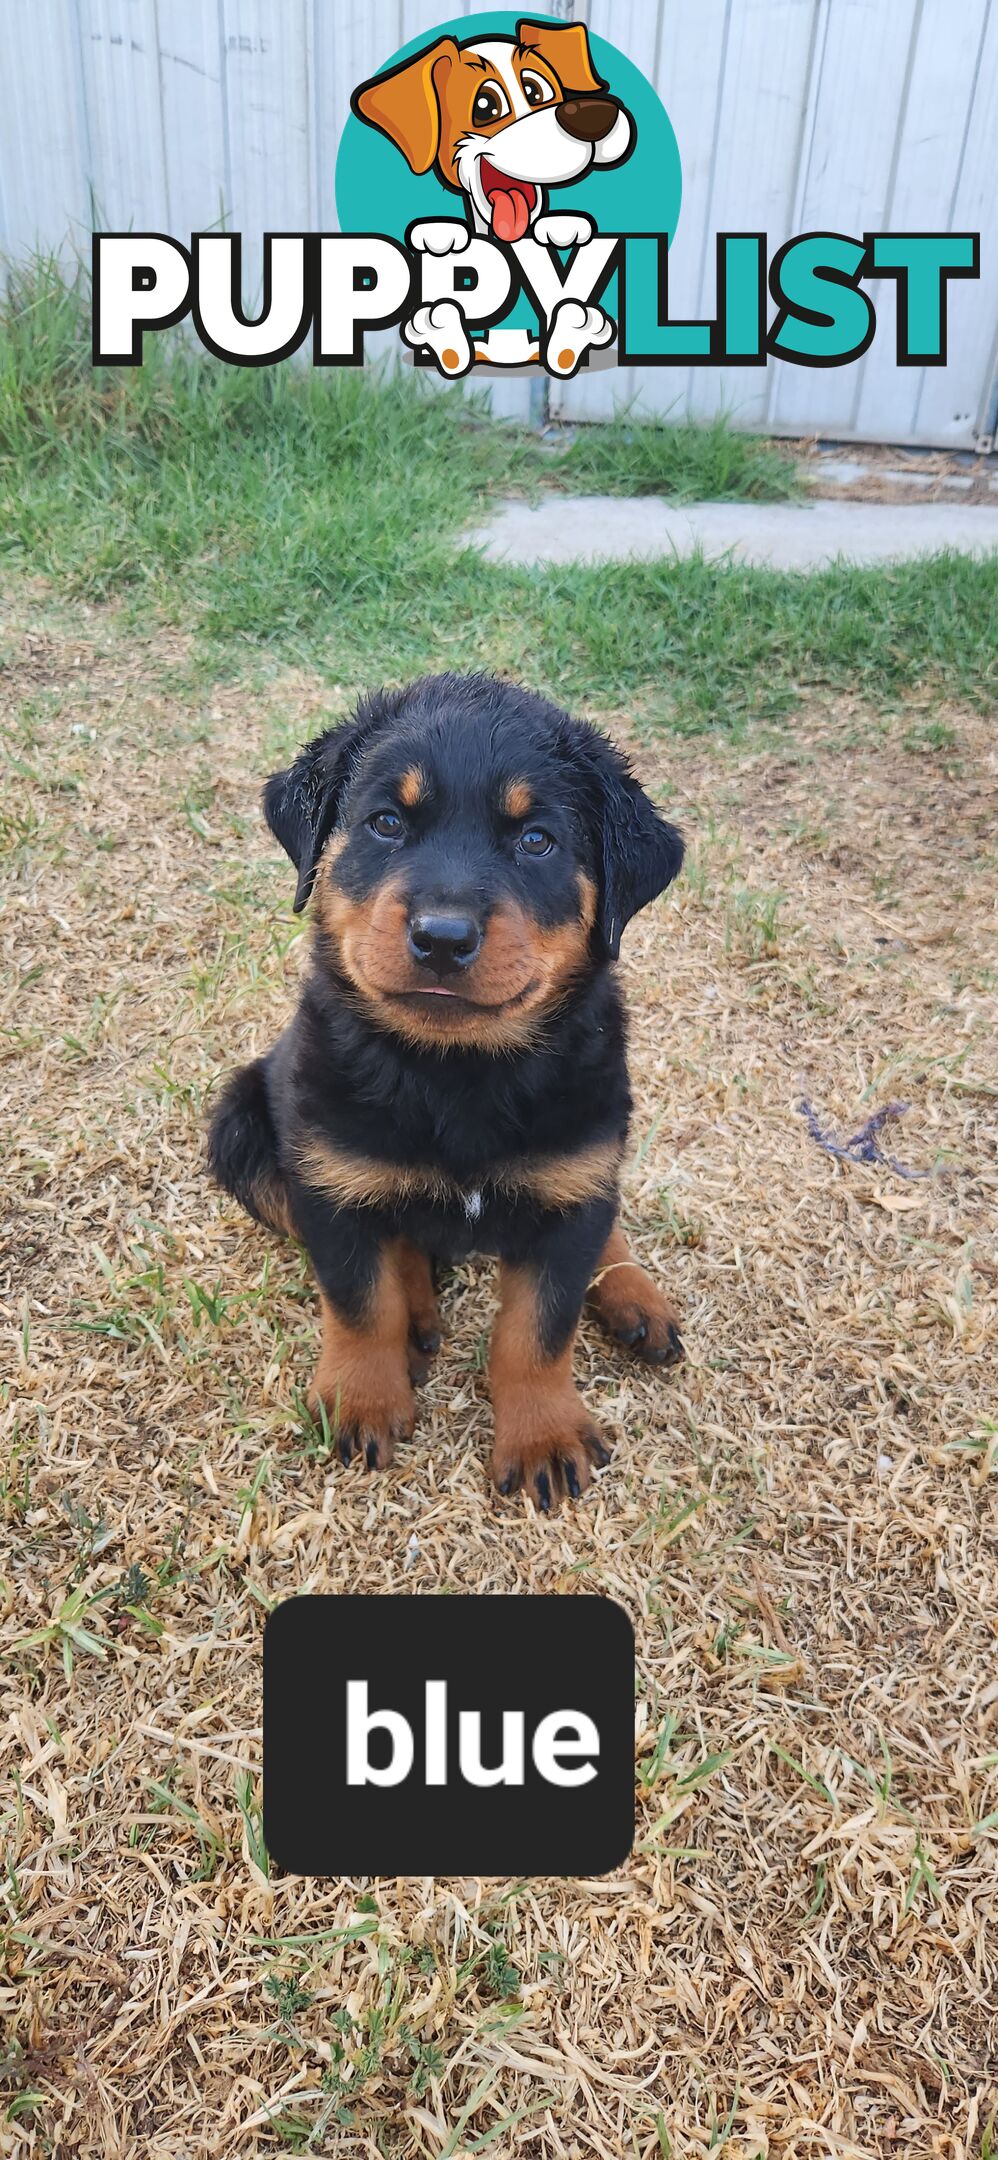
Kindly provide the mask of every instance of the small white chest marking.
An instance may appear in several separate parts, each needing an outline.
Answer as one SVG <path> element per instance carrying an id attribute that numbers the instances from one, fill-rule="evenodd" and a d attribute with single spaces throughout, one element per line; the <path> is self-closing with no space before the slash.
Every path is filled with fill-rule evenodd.
<path id="1" fill-rule="evenodd" d="M 481 1214 L 482 1204 L 482 1195 L 480 1190 L 475 1190 L 464 1194 L 463 1199 L 464 1209 L 469 1221 L 476 1221 Z"/>

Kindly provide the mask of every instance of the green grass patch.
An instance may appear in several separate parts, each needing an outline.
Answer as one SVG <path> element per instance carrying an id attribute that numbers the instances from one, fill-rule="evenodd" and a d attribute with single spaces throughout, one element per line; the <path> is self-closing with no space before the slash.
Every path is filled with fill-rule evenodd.
<path id="1" fill-rule="evenodd" d="M 192 631 L 196 666 L 207 675 L 245 676 L 257 661 L 313 667 L 341 691 L 439 668 L 501 667 L 561 698 L 598 710 L 630 705 L 649 732 L 740 728 L 749 718 L 784 719 L 807 691 L 850 689 L 881 705 L 915 692 L 985 705 L 993 695 L 998 563 L 953 556 L 877 569 L 837 568 L 809 577 L 689 560 L 530 570 L 486 563 L 460 536 L 503 489 L 546 484 L 553 464 L 530 433 L 496 423 L 459 395 L 400 372 L 228 368 L 181 341 L 149 340 L 141 369 L 93 370 L 86 286 L 44 265 L 13 281 L 0 322 L 0 553 L 9 565 L 46 576 L 65 597 L 122 602 L 138 624 L 179 623 Z M 748 493 L 783 466 L 782 453 L 722 428 L 619 426 L 584 430 L 555 468 L 558 484 L 638 486 L 671 470 L 673 490 Z"/>
<path id="2" fill-rule="evenodd" d="M 724 416 L 707 423 L 634 420 L 623 414 L 610 423 L 581 427 L 569 447 L 552 461 L 550 478 L 571 492 L 599 492 L 617 495 L 655 494 L 682 500 L 743 500 L 776 501 L 798 498 L 803 492 L 793 452 L 773 442 L 733 430 Z"/>
<path id="3" fill-rule="evenodd" d="M 902 747 L 913 755 L 953 751 L 957 745 L 957 736 L 952 727 L 939 719 L 915 724 L 902 738 Z"/>
<path id="4" fill-rule="evenodd" d="M 271 640 L 336 619 L 342 610 L 375 605 L 415 582 L 439 587 L 451 560 L 451 538 L 493 492 L 543 461 L 535 441 L 489 423 L 461 398 L 408 375 L 379 377 L 374 371 L 227 367 L 183 341 L 147 338 L 145 364 L 132 370 L 91 367 L 89 306 L 84 278 L 68 286 L 49 265 L 12 285 L 0 326 L 0 468 L 4 548 L 72 593 L 96 600 L 132 593 L 213 632 Z"/>

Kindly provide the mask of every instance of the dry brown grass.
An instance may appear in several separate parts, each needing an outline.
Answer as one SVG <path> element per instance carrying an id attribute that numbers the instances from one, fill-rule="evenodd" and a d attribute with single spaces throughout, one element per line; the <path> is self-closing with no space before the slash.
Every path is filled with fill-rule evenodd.
<path id="1" fill-rule="evenodd" d="M 70 617 L 20 595 L 0 681 L 16 764 L 2 802 L 13 882 L 4 924 L 8 1242 L 2 1296 L 13 1369 L 4 1410 L 1 1732 L 6 1774 L 5 2117 L 0 2152 L 196 2160 L 305 2148 L 351 2156 L 738 2156 L 982 2156 L 994 2149 L 998 1718 L 994 1301 L 994 767 L 985 724 L 957 713 L 949 740 L 917 713 L 883 725 L 859 709 L 815 707 L 770 749 L 659 748 L 642 759 L 693 836 L 690 876 L 628 934 L 638 1111 L 625 1192 L 634 1242 L 683 1302 L 688 1360 L 676 1377 L 642 1374 L 586 1329 L 578 1361 L 587 1398 L 617 1431 L 617 1453 L 585 1504 L 549 1522 L 488 1493 L 482 1354 L 493 1298 L 486 1270 L 462 1269 L 446 1298 L 448 1337 L 411 1446 L 381 1479 L 333 1465 L 300 1408 L 316 1339 L 313 1298 L 299 1254 L 251 1227 L 206 1187 L 199 1132 L 215 1076 L 267 1041 L 288 1007 L 299 947 L 287 870 L 257 823 L 256 791 L 279 729 L 301 738 L 335 704 L 305 680 L 189 701 L 168 691 L 169 642 L 128 647 L 111 616 Z M 260 1634 L 268 1605 L 296 1590 L 520 1589 L 613 1594 L 635 1617 L 639 1650 L 637 1845 L 626 1869 L 600 1882 L 268 1881 L 258 1837 Z M 912 1103 L 889 1143 L 922 1182 L 822 1154 L 794 1107 L 801 1091 L 843 1132 L 891 1097 Z"/>
<path id="2" fill-rule="evenodd" d="M 807 486 L 819 494 L 855 501 L 900 502 L 906 501 L 995 504 L 998 467 L 993 454 L 972 455 L 938 449 L 933 451 L 865 443 L 838 445 L 832 461 L 846 461 L 863 466 L 862 477 L 845 485 L 835 481 L 824 461 L 829 457 L 829 445 L 812 439 L 795 442 L 793 448 Z"/>

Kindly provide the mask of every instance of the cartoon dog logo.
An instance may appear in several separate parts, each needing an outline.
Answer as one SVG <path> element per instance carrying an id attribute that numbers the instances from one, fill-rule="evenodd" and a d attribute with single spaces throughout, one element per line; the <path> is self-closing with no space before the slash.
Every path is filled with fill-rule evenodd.
<path id="1" fill-rule="evenodd" d="M 439 255 L 464 250 L 475 235 L 512 245 L 529 235 L 543 244 L 565 249 L 586 243 L 595 230 L 592 220 L 577 213 L 551 213 L 545 208 L 548 190 L 576 182 L 592 169 L 618 166 L 632 153 L 636 134 L 633 118 L 595 71 L 585 25 L 523 22 L 517 24 L 516 36 L 494 36 L 457 43 L 449 34 L 358 87 L 351 101 L 356 116 L 382 132 L 401 152 L 415 175 L 434 171 L 443 184 L 465 198 L 466 220 L 427 220 L 413 226 L 408 238 L 415 249 Z M 573 373 L 587 349 L 611 342 L 616 327 L 600 307 L 564 299 L 547 330 L 548 365 L 561 374 Z M 461 310 L 451 301 L 418 308 L 402 332 L 410 344 L 430 347 L 444 373 L 461 373 L 471 360 Z M 477 344 L 474 357 L 510 365 L 538 359 L 538 346 L 523 334 L 509 330 Z"/>

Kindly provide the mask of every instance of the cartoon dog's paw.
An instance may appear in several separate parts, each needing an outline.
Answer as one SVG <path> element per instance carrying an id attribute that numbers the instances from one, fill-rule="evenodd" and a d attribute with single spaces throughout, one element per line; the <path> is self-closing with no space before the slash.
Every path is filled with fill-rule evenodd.
<path id="1" fill-rule="evenodd" d="M 448 300 L 419 306 L 402 329 L 407 343 L 416 348 L 428 347 L 433 354 L 439 370 L 446 378 L 457 378 L 471 367 L 473 356 L 463 317 L 456 303 Z"/>
<path id="2" fill-rule="evenodd" d="M 590 240 L 595 229 L 593 221 L 585 215 L 577 213 L 548 213 L 537 219 L 533 228 L 533 236 L 542 244 L 564 249 L 584 244 Z"/>
<path id="3" fill-rule="evenodd" d="M 461 220 L 422 220 L 413 224 L 407 235 L 408 244 L 414 251 L 439 256 L 462 252 L 468 247 L 471 237 L 470 229 Z"/>
<path id="4" fill-rule="evenodd" d="M 614 322 L 599 305 L 589 305 L 573 299 L 565 299 L 559 303 L 552 318 L 547 340 L 546 365 L 552 374 L 567 378 L 575 372 L 590 349 L 604 346 L 612 341 L 616 331 Z"/>

